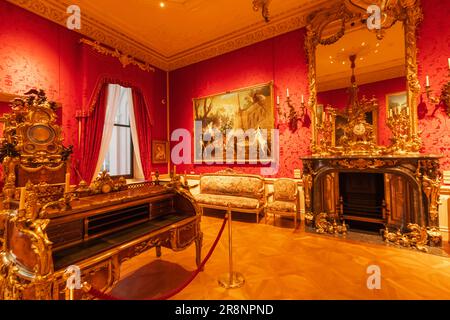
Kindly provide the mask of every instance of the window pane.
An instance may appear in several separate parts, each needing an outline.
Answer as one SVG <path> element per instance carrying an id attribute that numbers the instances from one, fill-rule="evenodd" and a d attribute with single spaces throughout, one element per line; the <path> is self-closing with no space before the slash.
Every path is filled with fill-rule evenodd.
<path id="1" fill-rule="evenodd" d="M 118 108 L 117 113 L 115 120 L 116 125 L 117 124 L 126 125 L 130 125 L 130 121 L 129 118 L 130 118 L 128 105 L 126 100 L 127 96 L 126 95 L 122 95 L 122 99 L 120 99 L 120 104 Z"/>
<path id="2" fill-rule="evenodd" d="M 128 127 L 122 127 L 114 126 L 111 140 L 108 152 L 107 152 L 103 166 L 102 170 L 107 170 L 112 176 L 123 175 L 131 175 L 132 171 L 131 140 L 131 129 Z"/>

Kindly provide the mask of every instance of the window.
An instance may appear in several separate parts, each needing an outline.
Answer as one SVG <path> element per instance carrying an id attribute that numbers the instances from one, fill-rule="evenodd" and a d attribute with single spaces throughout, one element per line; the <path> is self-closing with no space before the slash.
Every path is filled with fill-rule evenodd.
<path id="1" fill-rule="evenodd" d="M 102 170 L 105 170 L 109 172 L 111 176 L 123 176 L 127 178 L 134 178 L 133 169 L 133 146 L 130 122 L 130 110 L 129 95 L 126 94 L 125 90 L 121 90 L 120 93 L 119 103 L 115 117 L 109 147 L 102 165 Z"/>

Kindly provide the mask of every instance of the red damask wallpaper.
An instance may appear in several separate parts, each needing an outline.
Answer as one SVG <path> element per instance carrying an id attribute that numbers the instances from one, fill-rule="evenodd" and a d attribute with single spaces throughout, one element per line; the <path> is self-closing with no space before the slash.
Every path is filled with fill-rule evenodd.
<path id="1" fill-rule="evenodd" d="M 143 72 L 132 66 L 123 68 L 117 60 L 99 54 L 79 43 L 80 35 L 28 12 L 5 1 L 0 0 L 0 92 L 21 93 L 33 87 L 44 88 L 50 97 L 63 105 L 63 125 L 67 144 L 74 144 L 77 153 L 77 129 L 75 113 L 78 109 L 86 109 L 97 82 L 104 76 L 135 84 L 141 87 L 150 106 L 154 125 L 150 132 L 155 139 L 164 139 L 166 134 L 166 110 L 161 101 L 165 96 L 165 72 L 158 70 L 154 73 Z M 275 85 L 275 96 L 280 95 L 283 102 L 287 86 L 294 101 L 298 104 L 303 93 L 307 102 L 307 61 L 304 49 L 304 28 L 224 55 L 180 69 L 170 73 L 171 101 L 170 129 L 183 128 L 193 131 L 192 102 L 194 98 L 266 82 L 273 80 Z M 450 14 L 448 6 L 442 6 L 439 0 L 423 0 L 424 20 L 420 26 L 418 44 L 419 78 L 423 87 L 426 75 L 430 76 L 432 88 L 437 96 L 444 82 L 448 80 L 448 59 L 450 55 Z M 423 143 L 423 152 L 441 153 L 446 156 L 442 161 L 443 168 L 450 171 L 450 120 L 440 108 L 432 117 L 433 107 L 422 95 L 429 113 L 419 122 Z M 310 128 L 301 127 L 295 132 L 291 132 L 286 125 L 280 125 L 281 148 L 280 153 L 281 166 L 277 176 L 293 177 L 293 169 L 301 168 L 300 156 L 310 154 Z M 222 166 L 194 165 L 184 165 L 177 168 L 178 172 L 203 172 L 220 170 Z M 244 166 L 238 169 L 247 172 L 260 173 L 258 166 Z M 165 166 L 161 165 L 158 169 L 165 173 Z"/>
<path id="2" fill-rule="evenodd" d="M 187 128 L 193 135 L 193 98 L 200 97 L 267 82 L 274 80 L 274 96 L 281 95 L 281 101 L 285 100 L 286 88 L 290 89 L 291 98 L 298 104 L 303 93 L 307 101 L 307 59 L 303 46 L 305 34 L 304 28 L 215 58 L 180 69 L 170 73 L 171 101 L 171 110 L 170 125 L 171 131 L 177 128 Z M 301 167 L 300 156 L 310 154 L 310 129 L 302 127 L 299 122 L 299 129 L 293 134 L 286 125 L 280 125 L 280 167 L 277 176 L 293 177 L 293 170 Z M 177 167 L 178 172 L 185 171 L 199 173 L 219 171 L 224 166 L 200 165 L 182 165 Z M 260 166 L 246 166 L 237 166 L 237 170 L 250 173 L 260 174 Z"/>
<path id="3" fill-rule="evenodd" d="M 192 107 L 192 99 L 203 96 L 274 80 L 275 84 L 275 96 L 280 94 L 284 98 L 286 87 L 289 88 L 294 97 L 294 101 L 299 102 L 301 94 L 304 93 L 307 102 L 307 61 L 304 48 L 304 30 L 302 29 L 202 62 L 180 69 L 170 73 L 171 100 L 172 116 L 170 120 L 171 129 L 185 128 L 193 132 Z M 418 47 L 419 79 L 424 87 L 425 75 L 429 75 L 434 89 L 437 96 L 444 82 L 448 80 L 448 64 L 447 60 L 450 56 L 450 17 L 449 6 L 442 6 L 442 1 L 436 0 L 422 0 L 424 20 L 419 29 Z M 428 104 L 428 115 L 418 124 L 422 132 L 423 152 L 444 154 L 445 156 L 441 162 L 443 169 L 450 170 L 450 119 L 441 108 L 432 116 L 433 106 Z M 290 132 L 288 128 L 282 126 L 280 139 L 281 147 L 280 154 L 281 166 L 277 176 L 293 177 L 293 169 L 301 168 L 299 157 L 310 154 L 310 142 L 311 134 L 309 128 L 301 128 L 295 133 Z M 394 79 L 387 83 L 374 84 L 372 88 L 382 104 L 381 108 L 380 121 L 385 120 L 385 98 L 380 90 L 386 85 L 392 93 L 404 90 L 404 85 Z M 182 165 L 178 170 L 198 173 L 218 171 L 222 166 L 196 165 Z M 244 172 L 259 173 L 259 167 L 251 166 L 244 166 L 237 169 Z M 388 144 L 389 130 L 381 132 L 381 144 Z M 360 93 L 370 96 L 369 87 L 366 93 L 363 86 Z"/>
<path id="4" fill-rule="evenodd" d="M 152 137 L 160 140 L 166 138 L 166 107 L 161 103 L 166 96 L 166 72 L 157 69 L 155 73 L 144 72 L 134 66 L 123 67 L 117 59 L 96 53 L 89 47 L 79 42 L 81 35 L 22 9 L 3 0 L 0 1 L 0 92 L 16 94 L 22 94 L 32 88 L 41 88 L 45 90 L 49 98 L 62 104 L 62 122 L 66 145 L 74 144 L 74 163 L 78 156 L 78 127 L 75 115 L 77 110 L 87 110 L 90 99 L 98 82 L 103 78 L 113 79 L 139 87 L 142 91 L 149 106 L 151 115 L 153 119 L 153 127 L 148 129 Z M 157 165 L 153 167 L 163 173 L 167 171 L 167 165 Z M 75 181 L 76 175 L 72 174 Z"/>
<path id="5" fill-rule="evenodd" d="M 441 161 L 442 168 L 445 170 L 450 170 L 450 118 L 445 113 L 443 107 L 438 109 L 433 115 L 435 106 L 428 102 L 424 91 L 426 75 L 429 75 L 431 86 L 435 96 L 439 96 L 442 88 L 443 84 L 450 80 L 449 75 L 448 58 L 450 58 L 450 7 L 446 1 L 432 0 L 424 0 L 422 3 L 424 14 L 424 20 L 420 26 L 418 45 L 419 77 L 423 90 L 422 98 L 426 105 L 428 112 L 424 119 L 419 121 L 419 128 L 422 132 L 423 152 L 443 154 L 445 156 Z"/>

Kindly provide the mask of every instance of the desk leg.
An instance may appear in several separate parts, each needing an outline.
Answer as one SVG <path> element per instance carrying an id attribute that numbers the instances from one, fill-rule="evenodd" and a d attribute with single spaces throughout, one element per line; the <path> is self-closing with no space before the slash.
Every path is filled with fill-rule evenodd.
<path id="1" fill-rule="evenodd" d="M 162 254 L 161 250 L 161 246 L 156 246 L 156 254 L 157 258 L 160 258 Z"/>
<path id="2" fill-rule="evenodd" d="M 202 246 L 203 234 L 204 233 L 200 232 L 196 240 L 195 239 L 196 253 L 196 261 L 197 267 L 200 267 L 201 263 L 201 256 Z M 204 269 L 203 267 L 201 271 L 205 270 Z"/>

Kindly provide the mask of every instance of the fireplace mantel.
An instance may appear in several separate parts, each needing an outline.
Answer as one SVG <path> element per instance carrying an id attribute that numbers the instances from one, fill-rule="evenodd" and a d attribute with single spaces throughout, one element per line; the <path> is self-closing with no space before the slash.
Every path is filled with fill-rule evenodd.
<path id="1" fill-rule="evenodd" d="M 439 169 L 439 159 L 443 156 L 430 154 L 409 154 L 405 155 L 382 155 L 378 156 L 350 155 L 316 156 L 302 157 L 305 206 L 306 214 L 313 218 L 322 213 L 343 214 L 338 210 L 343 207 L 339 203 L 339 188 L 334 181 L 340 172 L 354 172 L 381 173 L 385 174 L 388 188 L 389 177 L 404 179 L 407 188 L 401 192 L 405 193 L 409 190 L 411 194 L 411 205 L 408 206 L 408 210 L 402 210 L 402 218 L 392 222 L 386 221 L 386 225 L 392 225 L 404 230 L 408 223 L 415 223 L 422 227 L 431 227 L 438 226 L 438 212 L 439 192 L 442 174 Z M 330 201 L 334 202 L 330 210 L 330 205 L 325 205 L 323 201 Z M 394 198 L 389 202 L 395 202 Z M 387 211 L 389 216 L 389 207 Z"/>

